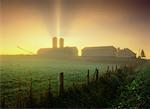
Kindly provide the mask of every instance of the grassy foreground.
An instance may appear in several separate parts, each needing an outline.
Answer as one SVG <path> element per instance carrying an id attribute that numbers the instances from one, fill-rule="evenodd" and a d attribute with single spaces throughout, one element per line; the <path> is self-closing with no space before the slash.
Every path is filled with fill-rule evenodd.
<path id="1" fill-rule="evenodd" d="M 74 107 L 79 108 L 84 107 L 88 107 L 101 108 L 99 107 L 108 108 L 115 108 L 113 107 L 120 108 L 126 108 L 130 107 L 139 108 L 150 108 L 150 86 L 150 73 L 149 75 L 150 67 L 150 62 L 145 63 L 147 64 L 142 65 L 137 68 L 130 67 L 126 67 L 120 68 L 116 70 L 109 70 L 105 73 L 99 76 L 98 80 L 91 80 L 89 84 L 85 83 L 81 84 L 75 84 L 69 88 L 65 90 L 65 91 L 62 95 L 58 96 L 54 95 L 51 91 L 51 85 L 49 84 L 48 90 L 43 93 L 38 95 L 40 98 L 39 100 L 36 95 L 35 97 L 33 92 L 31 89 L 30 91 L 27 98 L 26 99 L 22 99 L 22 94 L 18 92 L 17 95 L 17 101 L 15 107 L 29 107 L 31 108 L 36 107 L 40 108 L 55 107 L 65 107 L 69 108 Z M 1 102 L 1 106 L 5 106 L 4 102 Z"/>
<path id="2" fill-rule="evenodd" d="M 57 59 L 45 58 L 41 58 L 34 56 L 6 56 L 1 58 L 0 59 L 0 86 L 1 92 L 0 90 L 1 95 L 0 99 L 3 99 L 3 96 L 5 96 L 6 105 L 12 107 L 16 105 L 16 99 L 18 88 L 19 87 L 21 87 L 22 93 L 24 96 L 28 96 L 28 94 L 30 83 L 31 77 L 32 79 L 32 90 L 35 96 L 37 96 L 40 100 L 40 94 L 45 92 L 47 90 L 49 82 L 49 77 L 51 80 L 51 90 L 54 95 L 58 95 L 59 87 L 59 73 L 64 72 L 65 77 L 64 80 L 65 89 L 71 87 L 73 83 L 80 84 L 85 83 L 86 81 L 87 70 L 89 69 L 90 71 L 90 77 L 92 76 L 95 71 L 95 67 L 99 69 L 101 74 L 105 72 L 107 69 L 108 65 L 111 67 L 117 65 L 115 64 L 105 64 L 97 62 L 83 61 L 61 60 Z"/>

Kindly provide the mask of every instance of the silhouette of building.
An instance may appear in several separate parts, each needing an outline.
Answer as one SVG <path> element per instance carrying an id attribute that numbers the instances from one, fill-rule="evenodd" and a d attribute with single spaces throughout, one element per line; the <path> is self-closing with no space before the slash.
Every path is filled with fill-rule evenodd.
<path id="1" fill-rule="evenodd" d="M 37 51 L 38 55 L 45 55 L 53 57 L 71 57 L 78 56 L 78 49 L 75 47 L 64 47 L 64 39 L 62 38 L 59 39 L 59 49 L 57 46 L 57 37 L 54 37 L 52 41 L 52 43 L 53 47 L 51 48 L 42 48 Z"/>
<path id="2" fill-rule="evenodd" d="M 103 46 L 101 47 L 86 47 L 82 49 L 82 56 L 97 57 L 115 57 L 116 55 L 116 53 L 117 49 L 115 47 L 111 46 Z"/>
<path id="3" fill-rule="evenodd" d="M 45 55 L 55 57 L 66 57 L 70 56 L 68 57 L 78 56 L 78 51 L 76 47 L 66 47 L 62 48 L 58 48 L 56 49 L 50 48 L 42 48 L 38 50 L 38 54 L 41 55 Z"/>
<path id="4" fill-rule="evenodd" d="M 52 48 L 57 48 L 57 37 L 53 37 L 52 42 Z"/>
<path id="5" fill-rule="evenodd" d="M 134 52 L 127 48 L 123 49 L 118 49 L 117 53 L 116 54 L 117 57 L 132 58 L 136 58 L 136 54 Z"/>
<path id="6" fill-rule="evenodd" d="M 130 58 L 136 58 L 136 54 L 134 52 L 127 48 L 123 49 L 117 49 L 113 46 L 100 46 L 96 47 L 87 47 L 83 48 L 81 52 L 83 54 L 80 56 L 87 57 L 113 57 Z M 58 40 L 57 37 L 54 37 L 52 40 L 52 48 L 42 48 L 37 51 L 38 55 L 45 55 L 55 57 L 71 57 L 78 56 L 78 49 L 75 47 L 64 47 L 64 39 L 62 38 L 59 39 L 59 47 L 58 49 L 57 44 Z"/>
<path id="7" fill-rule="evenodd" d="M 127 48 L 123 49 L 116 49 L 115 47 L 111 46 L 104 46 L 100 47 L 87 47 L 83 49 L 82 50 L 82 56 L 95 57 L 114 57 L 129 58 L 136 58 L 136 54 L 134 52 Z"/>
<path id="8" fill-rule="evenodd" d="M 64 40 L 65 39 L 61 38 L 59 40 L 59 46 L 60 48 L 64 48 Z"/>

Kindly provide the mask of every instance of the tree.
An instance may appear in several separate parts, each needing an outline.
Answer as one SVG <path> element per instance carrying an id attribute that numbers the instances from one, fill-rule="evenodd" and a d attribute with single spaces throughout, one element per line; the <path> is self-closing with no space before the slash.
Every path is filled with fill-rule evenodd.
<path id="1" fill-rule="evenodd" d="M 144 50 L 142 48 L 141 53 L 141 57 L 146 57 L 145 54 Z"/>

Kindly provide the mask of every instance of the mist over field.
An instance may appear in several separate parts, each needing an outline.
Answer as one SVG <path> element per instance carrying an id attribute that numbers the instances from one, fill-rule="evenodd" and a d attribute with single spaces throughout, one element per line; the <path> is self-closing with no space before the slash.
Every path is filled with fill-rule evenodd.
<path id="1" fill-rule="evenodd" d="M 28 85 L 31 77 L 33 79 L 33 83 L 35 84 L 33 87 L 34 91 L 35 91 L 38 93 L 45 90 L 48 86 L 48 80 L 50 77 L 51 81 L 52 89 L 55 94 L 58 94 L 59 84 L 59 74 L 62 72 L 64 72 L 65 78 L 65 88 L 67 88 L 73 85 L 73 83 L 80 83 L 78 84 L 85 83 L 86 81 L 86 77 L 88 69 L 90 70 L 90 75 L 94 74 L 96 68 L 100 69 L 100 73 L 102 74 L 103 73 L 107 70 L 108 65 L 113 66 L 117 66 L 114 64 L 104 64 L 97 62 L 98 63 L 92 62 L 81 61 L 73 60 L 75 61 L 70 60 L 58 59 L 53 59 L 44 57 L 32 56 L 3 56 L 3 58 L 1 58 L 0 70 L 1 80 L 0 84 L 1 86 L 6 85 L 5 87 L 7 87 L 7 93 L 16 93 L 14 92 L 18 89 L 17 88 L 18 81 L 23 82 L 23 89 L 28 89 Z M 10 95 L 12 96 L 11 100 L 13 101 L 15 94 L 14 95 Z"/>
<path id="2" fill-rule="evenodd" d="M 3 95 L 7 95 L 5 97 L 7 105 L 12 106 L 14 106 L 17 102 L 13 99 L 16 99 L 16 93 L 18 89 L 18 85 L 20 84 L 21 85 L 21 89 L 24 96 L 29 96 L 27 95 L 29 88 L 30 90 L 30 81 L 32 77 L 32 91 L 37 98 L 41 99 L 39 95 L 43 92 L 44 93 L 47 89 L 49 86 L 49 78 L 51 81 L 51 90 L 52 92 L 56 97 L 59 93 L 59 84 L 60 86 L 59 79 L 59 75 L 62 71 L 64 74 L 64 84 L 65 90 L 66 90 L 74 84 L 78 85 L 79 84 L 86 84 L 87 80 L 87 76 L 88 70 L 89 68 L 90 74 L 90 81 L 94 80 L 95 76 L 94 77 L 96 67 L 99 71 L 99 75 L 104 75 L 107 71 L 109 65 L 110 70 L 114 69 L 114 71 L 117 64 L 118 68 L 123 66 L 126 64 L 117 63 L 119 64 L 109 63 L 104 63 L 96 61 L 83 60 L 79 60 L 75 59 L 76 60 L 69 59 L 71 60 L 58 59 L 54 58 L 52 59 L 48 57 L 28 56 L 2 56 L 4 57 L 0 59 L 1 64 L 0 65 L 0 77 L 1 81 L 0 82 L 0 87 L 4 90 L 1 90 L 1 97 L 3 97 Z M 146 72 L 149 71 L 150 65 L 148 62 L 146 65 L 140 66 L 135 70 L 140 71 Z"/>

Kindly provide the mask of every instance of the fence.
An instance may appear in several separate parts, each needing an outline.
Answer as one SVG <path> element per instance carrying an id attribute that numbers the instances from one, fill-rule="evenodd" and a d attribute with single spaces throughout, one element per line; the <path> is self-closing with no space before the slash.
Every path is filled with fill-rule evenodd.
<path id="1" fill-rule="evenodd" d="M 23 91 L 21 88 L 21 84 L 22 83 L 18 82 L 18 87 L 16 91 L 16 106 L 13 107 L 24 107 L 25 105 L 24 99 L 22 95 L 22 91 Z M 88 69 L 87 71 L 86 82 L 85 84 L 89 85 L 91 81 L 92 82 L 95 81 L 93 82 L 98 83 L 99 77 L 100 77 L 100 73 L 99 69 L 96 68 L 94 73 L 92 78 L 91 76 L 90 78 L 90 70 Z M 65 90 L 64 83 L 64 79 L 65 75 L 64 72 L 61 72 L 59 75 L 59 94 L 57 95 L 62 96 L 64 94 Z M 33 105 L 34 107 L 33 89 L 32 91 L 33 87 L 33 80 L 31 77 L 29 84 L 30 82 L 29 86 L 28 103 L 30 104 L 26 104 L 32 107 Z M 5 102 L 9 100 L 6 100 L 6 95 L 3 96 L 1 96 L 1 107 L 9 107 L 7 103 Z M 115 67 L 111 67 L 111 69 L 109 65 L 107 68 L 107 72 L 106 70 L 107 73 L 111 72 L 115 72 L 114 73 L 118 70 L 118 66 L 116 65 Z M 48 85 L 48 95 L 46 96 L 51 97 L 52 97 L 51 88 L 51 82 L 50 78 L 47 80 L 49 84 Z M 126 67 L 125 65 L 124 67 Z"/>

